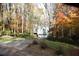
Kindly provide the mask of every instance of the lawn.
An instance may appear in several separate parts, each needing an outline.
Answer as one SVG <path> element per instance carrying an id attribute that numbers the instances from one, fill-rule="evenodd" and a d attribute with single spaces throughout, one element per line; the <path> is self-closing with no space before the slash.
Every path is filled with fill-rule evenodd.
<path id="1" fill-rule="evenodd" d="M 12 41 L 20 40 L 24 40 L 24 38 L 20 38 L 9 36 L 3 36 L 1 37 L 0 38 L 0 42 L 5 43 L 14 42 Z"/>
<path id="2" fill-rule="evenodd" d="M 61 49 L 65 51 L 73 49 L 78 48 L 79 48 L 79 47 L 77 47 L 77 46 L 65 43 L 52 41 L 46 40 L 41 41 L 45 43 L 46 43 L 48 47 L 56 49 Z"/>
<path id="3" fill-rule="evenodd" d="M 47 45 L 50 49 L 51 48 L 55 50 L 55 54 L 58 55 L 79 55 L 79 47 L 77 46 L 66 43 L 53 41 L 45 40 L 40 41 L 43 43 L 42 46 L 46 45 L 45 46 Z"/>

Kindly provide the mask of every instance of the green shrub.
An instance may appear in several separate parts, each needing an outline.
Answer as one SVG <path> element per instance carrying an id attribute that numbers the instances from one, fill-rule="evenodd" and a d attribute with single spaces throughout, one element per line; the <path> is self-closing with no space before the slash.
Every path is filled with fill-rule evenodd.
<path id="1" fill-rule="evenodd" d="M 1 34 L 4 35 L 10 35 L 11 33 L 11 31 L 9 30 L 4 30 L 6 31 L 2 31 Z"/>
<path id="2" fill-rule="evenodd" d="M 26 32 L 22 34 L 21 32 L 21 34 L 17 33 L 16 35 L 17 37 L 26 38 L 33 38 L 35 37 L 29 34 L 31 33 Z"/>
<path id="3" fill-rule="evenodd" d="M 44 49 L 48 48 L 48 45 L 43 41 L 41 43 L 40 41 L 40 46 L 43 50 Z"/>

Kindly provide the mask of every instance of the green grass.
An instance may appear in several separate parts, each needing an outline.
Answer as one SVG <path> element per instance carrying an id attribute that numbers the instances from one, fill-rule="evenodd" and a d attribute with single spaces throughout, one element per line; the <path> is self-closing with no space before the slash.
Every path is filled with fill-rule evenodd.
<path id="1" fill-rule="evenodd" d="M 17 38 L 19 37 L 15 38 L 9 38 L 5 37 L 7 38 L 1 38 L 0 36 L 0 42 L 7 43 L 17 41 L 18 40 L 22 40 Z"/>
<path id="2" fill-rule="evenodd" d="M 7 43 L 7 42 L 11 42 L 16 41 L 14 39 L 6 38 L 0 38 L 0 42 Z"/>
<path id="3" fill-rule="evenodd" d="M 53 41 L 47 40 L 45 39 L 40 41 L 41 46 L 42 46 L 46 48 L 47 47 L 51 49 L 56 53 L 53 54 L 58 55 L 69 55 L 69 53 L 68 52 L 74 50 L 75 49 L 79 49 L 79 47 L 77 46 L 66 43 Z M 71 53 L 72 52 L 70 52 L 70 53 Z"/>
<path id="4" fill-rule="evenodd" d="M 42 41 L 48 45 L 48 47 L 52 48 L 57 49 L 61 48 L 66 51 L 67 50 L 74 49 L 75 47 L 78 48 L 77 46 L 68 44 L 66 43 L 58 42 L 46 40 L 44 40 Z"/>
<path id="5" fill-rule="evenodd" d="M 11 41 L 13 40 L 7 39 L 0 39 L 0 42 Z"/>

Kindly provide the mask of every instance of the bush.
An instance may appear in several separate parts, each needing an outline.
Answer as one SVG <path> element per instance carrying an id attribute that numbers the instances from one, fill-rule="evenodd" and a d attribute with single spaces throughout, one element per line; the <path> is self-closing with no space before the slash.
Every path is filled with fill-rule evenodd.
<path id="1" fill-rule="evenodd" d="M 48 46 L 45 42 L 41 41 L 43 42 L 40 42 L 40 46 L 43 50 L 44 49 L 48 48 Z"/>
<path id="2" fill-rule="evenodd" d="M 47 39 L 50 40 L 54 40 L 54 37 L 52 35 L 48 35 Z"/>
<path id="3" fill-rule="evenodd" d="M 6 31 L 2 31 L 1 34 L 4 35 L 10 35 L 11 33 L 11 31 L 9 30 L 4 30 Z"/>
<path id="4" fill-rule="evenodd" d="M 22 34 L 18 34 L 17 32 L 16 36 L 18 37 L 25 38 L 33 38 L 32 34 L 31 36 L 30 33 L 26 32 Z"/>
<path id="5" fill-rule="evenodd" d="M 32 44 L 37 45 L 39 43 L 35 40 L 33 40 Z"/>
<path id="6" fill-rule="evenodd" d="M 21 37 L 25 38 L 30 35 L 27 34 L 29 33 L 25 33 L 21 34 L 17 34 L 17 37 Z"/>

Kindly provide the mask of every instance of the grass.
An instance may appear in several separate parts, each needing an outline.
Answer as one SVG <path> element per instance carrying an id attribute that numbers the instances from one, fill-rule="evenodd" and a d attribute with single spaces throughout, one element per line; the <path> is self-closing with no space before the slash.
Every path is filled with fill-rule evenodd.
<path id="1" fill-rule="evenodd" d="M 66 51 L 67 50 L 74 49 L 75 48 L 79 48 L 77 46 L 65 43 L 52 41 L 46 40 L 44 40 L 42 41 L 48 45 L 48 47 L 52 48 L 57 49 L 61 48 Z"/>
<path id="2" fill-rule="evenodd" d="M 41 42 L 42 42 L 48 46 L 50 48 L 54 49 L 55 51 L 55 55 L 69 55 L 69 54 L 72 55 L 72 54 L 71 51 L 77 49 L 79 49 L 79 47 L 77 46 L 66 43 L 59 42 L 46 40 L 42 40 Z M 77 53 L 76 53 L 77 55 L 79 54 Z M 70 53 L 71 53 L 71 54 L 70 54 Z"/>
<path id="3" fill-rule="evenodd" d="M 6 43 L 16 41 L 14 39 L 6 38 L 0 38 L 0 42 Z"/>
<path id="4" fill-rule="evenodd" d="M 4 38 L 0 37 L 0 42 L 6 43 L 13 42 L 19 40 L 24 40 L 20 38 L 20 39 L 17 37 L 11 38 L 5 37 L 7 38 L 3 37 Z"/>

